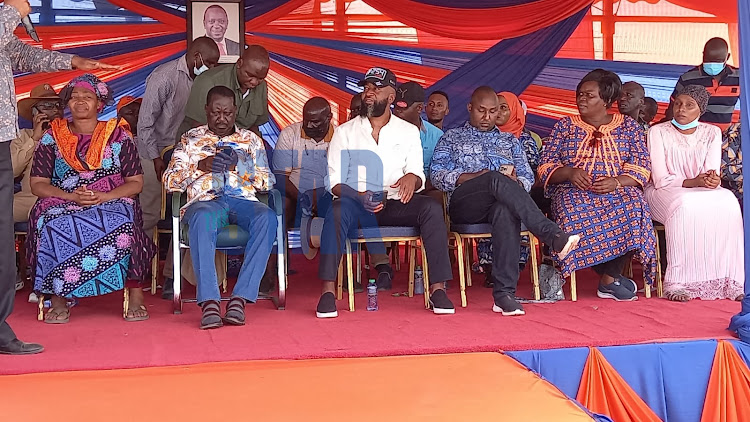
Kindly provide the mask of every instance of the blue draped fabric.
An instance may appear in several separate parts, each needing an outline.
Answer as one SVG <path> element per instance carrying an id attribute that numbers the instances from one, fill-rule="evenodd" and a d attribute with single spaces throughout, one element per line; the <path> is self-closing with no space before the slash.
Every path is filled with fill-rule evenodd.
<path id="1" fill-rule="evenodd" d="M 249 21 L 287 3 L 290 0 L 244 0 L 244 7 L 245 21 Z"/>
<path id="2" fill-rule="evenodd" d="M 664 422 L 700 422 L 717 343 L 715 340 L 604 347 L 598 347 L 605 358 L 625 381 Z M 509 352 L 506 353 L 556 386 L 565 394 L 574 399 L 577 395 L 586 360 L 589 352 L 588 348 L 573 348 L 532 351 Z M 750 347 L 733 341 L 734 346 L 747 363 L 750 356 Z"/>
<path id="3" fill-rule="evenodd" d="M 463 105 L 468 104 L 473 90 L 480 85 L 488 85 L 497 91 L 509 91 L 519 95 L 530 85 L 536 76 L 559 50 L 589 10 L 585 9 L 557 24 L 524 36 L 502 41 L 434 84 L 429 90 L 443 90 L 449 95 L 454 112 L 447 115 L 444 123 L 446 127 L 455 127 L 467 120 L 467 111 Z"/>
<path id="4" fill-rule="evenodd" d="M 744 229 L 745 251 L 745 297 L 742 303 L 742 309 L 740 313 L 732 318 L 729 329 L 738 333 L 740 340 L 750 344 L 750 283 L 748 279 L 750 275 L 750 224 L 746 223 Z M 741 73 L 741 96 L 740 101 L 744 106 L 741 111 L 741 121 L 743 121 L 741 136 L 742 150 L 746 152 L 750 151 L 750 107 L 746 106 L 750 103 L 750 75 L 746 68 Z M 740 58 L 750 57 L 750 3 L 746 0 L 738 0 L 738 11 L 740 38 Z M 744 195 L 743 200 L 743 206 L 744 210 L 750 210 L 750 195 Z"/>

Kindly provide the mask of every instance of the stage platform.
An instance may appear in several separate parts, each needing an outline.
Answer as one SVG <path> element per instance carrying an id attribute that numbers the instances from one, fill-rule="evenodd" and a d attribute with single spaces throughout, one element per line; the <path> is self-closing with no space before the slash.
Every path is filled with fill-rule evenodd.
<path id="1" fill-rule="evenodd" d="M 147 294 L 147 304 L 152 318 L 146 322 L 126 323 L 121 318 L 121 293 L 85 300 L 71 310 L 71 322 L 65 325 L 49 325 L 36 320 L 36 305 L 27 303 L 28 288 L 18 293 L 15 311 L 9 321 L 22 339 L 43 343 L 47 349 L 44 354 L 21 357 L 0 356 L 0 375 L 56 371 L 136 368 L 229 361 L 392 356 L 446 353 L 514 351 L 591 346 L 622 345 L 683 340 L 732 338 L 726 329 L 730 317 L 739 310 L 740 304 L 732 301 L 698 301 L 676 303 L 654 298 L 622 303 L 596 298 L 594 272 L 579 271 L 579 301 L 524 305 L 528 314 L 520 317 L 504 317 L 491 311 L 492 303 L 491 290 L 482 286 L 483 277 L 474 275 L 475 285 L 467 289 L 469 307 L 457 309 L 456 315 L 438 316 L 424 309 L 422 297 L 393 297 L 393 293 L 406 291 L 406 269 L 396 273 L 393 291 L 379 294 L 380 311 L 366 312 L 366 294 L 356 294 L 357 311 L 350 314 L 346 309 L 346 300 L 338 302 L 340 318 L 325 320 L 315 319 L 315 311 L 320 287 L 316 277 L 317 263 L 295 254 L 291 265 L 297 272 L 290 276 L 287 310 L 277 312 L 270 301 L 262 301 L 247 307 L 247 326 L 205 331 L 199 330 L 200 310 L 195 304 L 187 304 L 183 315 L 172 315 L 170 302 Z M 528 272 L 521 274 L 520 295 L 531 296 Z M 448 291 L 455 304 L 459 304 L 458 284 L 455 280 Z"/>

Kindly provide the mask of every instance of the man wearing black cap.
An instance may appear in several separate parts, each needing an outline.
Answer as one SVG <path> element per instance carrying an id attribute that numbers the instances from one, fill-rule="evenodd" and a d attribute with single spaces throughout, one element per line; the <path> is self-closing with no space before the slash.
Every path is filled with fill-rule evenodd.
<path id="1" fill-rule="evenodd" d="M 419 228 L 430 265 L 430 304 L 435 314 L 453 314 L 456 310 L 444 291 L 445 282 L 453 278 L 448 253 L 447 229 L 444 222 L 441 205 L 428 197 L 413 194 L 423 189 L 425 179 L 418 128 L 390 114 L 390 107 L 396 99 L 396 77 L 390 70 L 376 67 L 370 69 L 360 83 L 364 88 L 359 116 L 339 126 L 332 139 L 328 154 L 328 188 L 336 198 L 326 215 L 322 233 L 319 277 L 323 282 L 323 290 L 316 313 L 319 318 L 338 317 L 334 292 L 338 269 L 347 235 L 358 227 L 389 226 L 415 226 Z M 385 253 L 383 244 L 369 244 L 368 248 L 372 254 Z"/>
<path id="2" fill-rule="evenodd" d="M 424 108 L 424 103 L 425 91 L 417 82 L 407 82 L 400 85 L 397 89 L 393 112 L 396 116 L 414 125 L 420 129 L 420 138 L 423 152 L 424 172 L 427 178 L 424 193 L 436 198 L 442 204 L 442 193 L 434 188 L 430 182 L 429 171 L 431 159 L 436 145 L 445 132 L 421 118 L 421 114 Z"/>

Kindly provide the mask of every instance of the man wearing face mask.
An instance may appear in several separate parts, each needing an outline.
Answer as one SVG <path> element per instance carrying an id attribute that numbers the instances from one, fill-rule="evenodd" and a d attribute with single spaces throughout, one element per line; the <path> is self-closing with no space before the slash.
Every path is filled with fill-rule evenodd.
<path id="1" fill-rule="evenodd" d="M 314 97 L 307 101 L 303 108 L 303 121 L 292 124 L 281 131 L 274 150 L 272 167 L 276 176 L 278 185 L 283 191 L 287 227 L 298 227 L 300 218 L 300 210 L 298 204 L 298 197 L 300 193 L 306 194 L 311 200 L 314 210 L 325 215 L 327 208 L 324 204 L 329 204 L 332 199 L 325 189 L 325 180 L 327 176 L 327 153 L 335 128 L 331 122 L 332 114 L 329 102 L 321 97 Z"/>
<path id="2" fill-rule="evenodd" d="M 712 38 L 705 45 L 703 53 L 703 63 L 680 76 L 672 95 L 670 104 L 667 110 L 667 120 L 671 120 L 674 100 L 677 94 L 688 85 L 701 85 L 711 94 L 706 112 L 700 117 L 700 121 L 713 124 L 719 127 L 722 131 L 727 129 L 731 123 L 736 123 L 737 119 L 733 119 L 735 107 L 739 99 L 740 91 L 740 70 L 727 64 L 730 56 L 729 49 L 727 42 L 720 38 Z"/>
<path id="3" fill-rule="evenodd" d="M 162 175 L 168 165 L 161 157 L 161 153 L 167 146 L 173 146 L 178 135 L 178 127 L 184 116 L 184 112 L 194 79 L 200 74 L 217 65 L 219 58 L 219 51 L 215 42 L 206 36 L 194 39 L 185 55 L 156 67 L 147 79 L 145 91 L 140 107 L 136 128 L 138 135 L 138 149 L 143 170 L 143 190 L 139 196 L 143 214 L 143 229 L 148 234 L 152 233 L 161 216 Z M 171 300 L 172 255 L 171 251 L 167 254 L 164 269 L 165 284 L 162 296 Z M 187 252 L 184 262 L 190 262 Z"/>

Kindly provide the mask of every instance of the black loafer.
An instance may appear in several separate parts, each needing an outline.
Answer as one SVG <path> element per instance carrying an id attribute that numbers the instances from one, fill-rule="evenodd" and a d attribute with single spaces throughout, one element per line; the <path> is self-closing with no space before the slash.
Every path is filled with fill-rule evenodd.
<path id="1" fill-rule="evenodd" d="M 0 354 L 13 355 L 25 355 L 41 353 L 45 349 L 42 345 L 34 343 L 27 343 L 22 341 L 18 339 L 14 339 L 8 344 L 4 346 L 0 346 Z"/>

